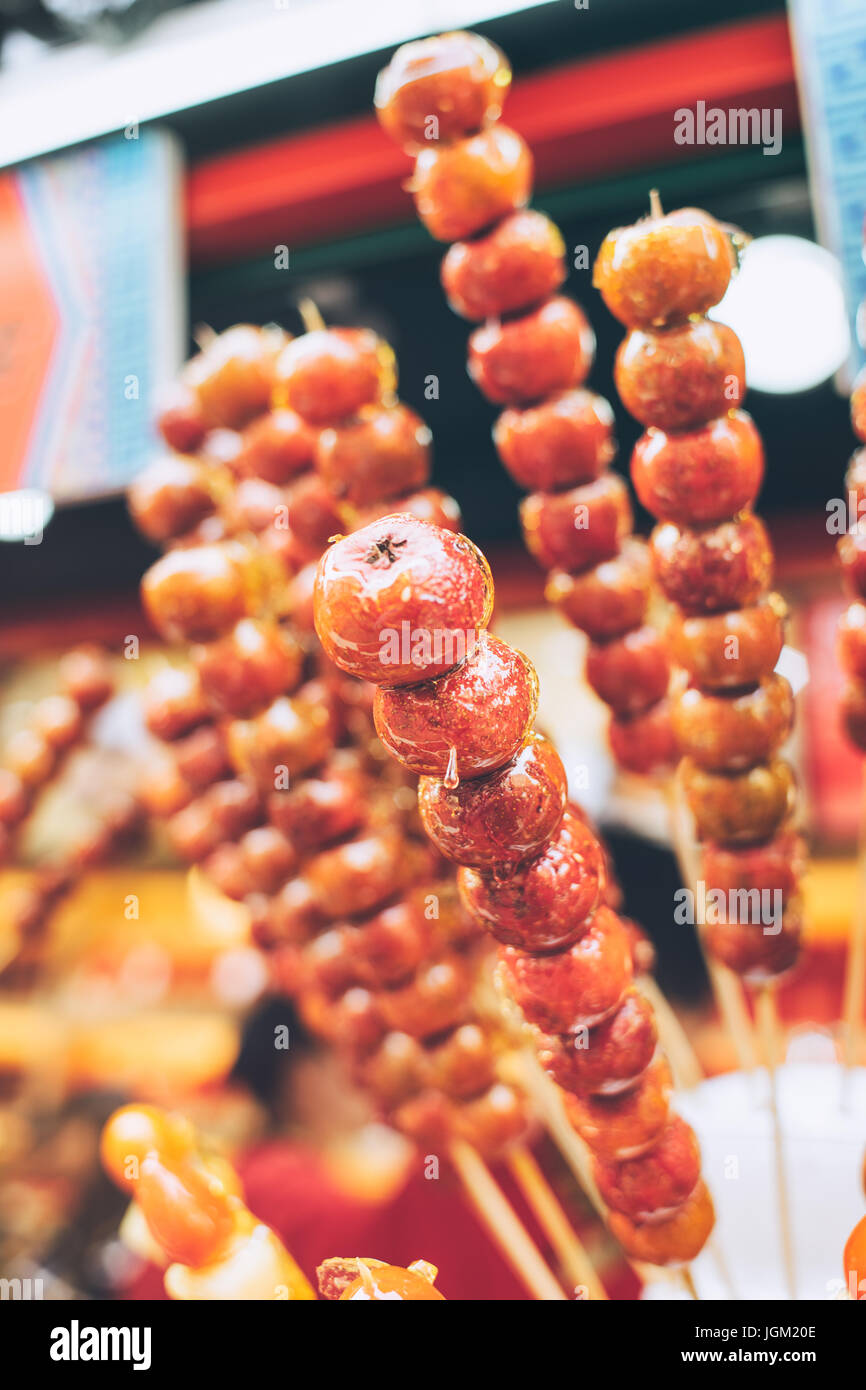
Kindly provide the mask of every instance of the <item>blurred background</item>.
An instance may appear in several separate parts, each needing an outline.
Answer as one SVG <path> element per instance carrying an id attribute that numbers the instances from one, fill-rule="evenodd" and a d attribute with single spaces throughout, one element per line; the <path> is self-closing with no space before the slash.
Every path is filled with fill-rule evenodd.
<path id="1" fill-rule="evenodd" d="M 866 23 L 861 0 L 729 1 L 722 13 L 686 0 L 596 0 L 512 5 L 503 0 L 188 0 L 0 0 L 0 658 L 4 688 L 0 733 L 15 734 L 34 699 L 52 689 L 58 653 L 73 641 L 143 639 L 145 655 L 120 677 L 120 705 L 97 726 L 86 761 L 4 878 L 14 888 L 55 849 L 62 824 L 140 731 L 121 707 L 160 658 L 138 606 L 137 581 L 156 555 L 129 522 L 123 490 L 158 447 L 152 423 L 156 395 L 194 348 L 201 326 L 275 322 L 299 332 L 298 301 L 312 297 L 328 322 L 371 325 L 395 346 L 402 396 L 433 428 L 436 483 L 460 500 L 467 532 L 490 553 L 499 589 L 501 628 L 535 656 L 550 690 L 547 718 L 574 763 L 597 760 L 601 707 L 579 684 L 582 638 L 562 631 L 542 600 L 543 576 L 525 556 L 517 528 L 517 491 L 498 464 L 489 434 L 494 415 L 465 374 L 466 325 L 448 310 L 437 276 L 442 250 L 419 224 L 404 186 L 411 164 L 381 132 L 370 109 L 375 76 L 400 42 L 446 28 L 471 27 L 501 45 L 516 72 L 506 117 L 534 149 L 538 206 L 559 222 L 576 263 L 566 288 L 587 310 L 599 342 L 591 385 L 615 404 L 622 471 L 639 430 L 618 405 L 610 370 L 622 333 L 591 286 L 591 264 L 607 230 L 644 214 L 652 186 L 667 207 L 698 204 L 755 239 L 743 274 L 718 314 L 743 336 L 750 382 L 748 407 L 764 437 L 768 463 L 761 503 L 777 549 L 780 584 L 795 609 L 792 641 L 808 661 L 798 748 L 816 854 L 807 897 L 815 966 L 786 993 L 786 1016 L 809 1026 L 837 1019 L 843 953 L 853 901 L 860 770 L 838 731 L 834 624 L 843 604 L 826 520 L 853 446 L 845 392 L 861 356 L 854 320 L 866 287 L 861 251 L 866 192 Z M 184 874 L 163 845 L 146 839 L 134 848 L 135 884 L 146 883 L 152 908 L 135 921 L 122 917 L 129 868 L 100 868 L 57 912 L 41 961 L 41 997 L 8 982 L 0 1000 L 0 1078 L 7 1090 L 0 1154 L 11 1167 L 0 1207 L 1 1239 L 82 1291 L 111 1288 L 119 1249 L 93 1243 L 93 1229 L 112 1230 L 117 1208 L 93 1193 L 95 1124 L 116 1097 L 142 1093 L 184 1100 L 240 1142 L 262 1132 L 278 1095 L 310 1138 L 325 1082 L 298 1059 L 292 1082 L 274 1073 L 271 1000 L 239 922 L 190 899 Z M 686 1009 L 708 1067 L 728 1065 L 710 1019 L 700 954 L 668 920 L 677 873 L 651 798 L 615 781 L 605 760 L 591 805 L 610 835 L 630 910 L 647 926 L 659 949 L 661 982 Z M 676 144 L 673 112 L 697 104 L 780 111 L 781 147 Z M 343 1160 L 345 1098 L 335 1080 L 332 1112 L 315 1141 L 339 1190 L 362 1209 L 399 1188 L 390 1156 L 368 1167 Z M 22 541 L 21 508 L 34 507 L 44 523 L 38 545 Z"/>

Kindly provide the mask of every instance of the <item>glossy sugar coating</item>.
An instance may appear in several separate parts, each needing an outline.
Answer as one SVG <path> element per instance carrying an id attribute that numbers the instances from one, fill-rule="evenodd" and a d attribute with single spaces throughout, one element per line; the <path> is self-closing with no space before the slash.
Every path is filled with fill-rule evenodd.
<path id="1" fill-rule="evenodd" d="M 671 723 L 671 709 L 667 699 L 661 699 L 647 709 L 634 714 L 613 716 L 608 727 L 608 741 L 618 766 L 640 776 L 670 767 L 676 761 L 677 747 Z"/>
<path id="2" fill-rule="evenodd" d="M 374 99 L 377 116 L 387 134 L 409 152 L 415 152 L 433 142 L 446 143 L 475 132 L 498 118 L 511 82 L 511 69 L 501 49 L 477 34 L 455 31 L 402 45 L 379 74 Z"/>
<path id="3" fill-rule="evenodd" d="M 740 404 L 745 394 L 745 367 L 742 347 L 735 333 L 727 325 L 703 318 L 695 318 L 681 325 L 660 331 L 631 330 L 617 351 L 614 369 L 615 385 L 626 408 L 644 427 L 657 427 L 669 431 L 690 429 L 721 416 Z"/>
<path id="4" fill-rule="evenodd" d="M 460 894 L 471 915 L 500 942 L 530 951 L 556 950 L 568 946 L 586 930 L 586 920 L 598 905 L 605 885 L 605 866 L 603 852 L 591 830 L 571 810 L 565 812 L 554 835 L 539 854 L 510 873 L 485 873 L 463 866 L 457 875 Z"/>
<path id="5" fill-rule="evenodd" d="M 169 552 L 148 569 L 142 581 L 141 593 L 147 615 L 161 634 L 173 641 L 213 641 L 227 631 L 248 612 L 253 591 L 253 566 L 242 548 L 227 544 L 197 547 Z"/>
<path id="6" fill-rule="evenodd" d="M 213 643 L 193 648 L 192 657 L 203 691 L 214 707 L 233 717 L 247 716 L 266 706 L 280 694 L 295 689 L 300 682 L 303 668 L 303 653 L 297 641 L 289 631 L 270 622 L 245 617 L 228 634 Z"/>
<path id="7" fill-rule="evenodd" d="M 566 1095 L 566 1107 L 571 1123 L 588 1144 L 597 1157 L 608 1162 L 634 1158 L 650 1150 L 658 1140 L 668 1122 L 669 1101 L 673 1086 L 669 1065 L 662 1054 L 658 1053 L 631 1089 L 611 1095 Z"/>
<path id="8" fill-rule="evenodd" d="M 585 1034 L 573 1035 L 544 1034 L 539 1037 L 536 1046 L 539 1062 L 560 1087 L 577 1095 L 596 1094 L 613 1094 L 630 1088 L 649 1065 L 656 1051 L 657 1031 L 652 1008 L 637 990 L 631 989 L 624 994 L 616 1011 Z"/>
<path id="9" fill-rule="evenodd" d="M 231 465 L 234 471 L 243 477 L 259 478 L 282 487 L 312 465 L 317 439 L 317 431 L 292 410 L 283 408 L 269 411 L 251 422 L 242 433 L 239 450 Z"/>
<path id="10" fill-rule="evenodd" d="M 765 527 L 755 515 L 747 512 L 738 518 L 699 530 L 680 527 L 671 522 L 662 523 L 653 530 L 650 543 L 656 579 L 666 598 L 685 614 L 702 614 L 742 608 L 754 603 L 767 589 L 772 579 L 773 553 Z"/>
<path id="11" fill-rule="evenodd" d="M 611 1212 L 609 1224 L 611 1232 L 631 1258 L 661 1265 L 686 1265 L 697 1256 L 704 1246 L 713 1228 L 715 1217 L 712 1201 L 705 1183 L 701 1181 L 691 1196 L 668 1218 L 659 1222 L 635 1222 L 620 1212 Z"/>
<path id="12" fill-rule="evenodd" d="M 851 422 L 854 433 L 861 442 L 866 443 L 866 367 L 859 372 L 852 389 L 850 405 Z"/>
<path id="13" fill-rule="evenodd" d="M 468 370 L 475 383 L 489 401 L 505 405 L 518 405 L 540 400 L 557 392 L 581 385 L 591 369 L 595 348 L 595 336 L 585 315 L 575 302 L 563 296 L 557 296 L 521 316 L 502 320 L 491 320 L 473 332 L 469 340 Z"/>
<path id="14" fill-rule="evenodd" d="M 854 1228 L 845 1245 L 843 1255 L 843 1270 L 846 1286 L 853 1297 L 859 1301 L 866 1297 L 866 1216 L 864 1216 Z M 866 419 L 864 419 L 864 430 L 866 430 Z"/>
<path id="15" fill-rule="evenodd" d="M 662 636 L 653 625 L 644 624 L 606 642 L 591 644 L 586 661 L 586 679 L 591 688 L 617 715 L 631 715 L 642 712 L 657 704 L 667 692 L 670 676 L 670 669 L 666 645 Z"/>
<path id="16" fill-rule="evenodd" d="M 523 655 L 482 630 L 470 655 L 452 671 L 412 687 L 379 687 L 375 697 L 374 718 L 377 735 L 388 750 L 413 773 L 445 779 L 449 782 L 482 776 L 506 764 L 522 745 L 534 720 L 538 701 L 538 681 L 534 668 Z M 480 707 L 487 713 L 483 721 L 476 717 Z"/>
<path id="17" fill-rule="evenodd" d="M 369 406 L 364 408 L 357 417 L 338 427 L 329 427 L 320 433 L 315 454 L 316 469 L 333 496 L 357 506 L 363 506 L 371 496 L 384 502 L 399 495 L 424 488 L 429 479 L 431 432 L 418 415 L 407 406 L 399 403 L 391 407 Z"/>
<path id="18" fill-rule="evenodd" d="M 531 493 L 520 505 L 520 519 L 527 548 L 545 569 L 559 569 L 580 573 L 615 557 L 632 528 L 633 518 L 628 490 L 622 479 L 613 473 L 605 473 L 595 481 L 560 493 Z"/>
<path id="19" fill-rule="evenodd" d="M 664 327 L 683 322 L 694 314 L 702 314 L 722 299 L 734 268 L 730 239 L 709 214 L 700 210 L 684 208 L 659 217 L 649 217 L 631 226 L 610 231 L 602 244 L 594 267 L 593 281 L 611 312 L 628 327 Z"/>
<path id="20" fill-rule="evenodd" d="M 797 963 L 802 935 L 802 911 L 798 900 L 793 899 L 785 907 L 780 925 L 772 922 L 769 929 L 752 922 L 709 922 L 706 929 L 707 947 L 716 958 L 756 987 L 764 986 L 790 969 Z"/>
<path id="21" fill-rule="evenodd" d="M 192 390 L 198 410 L 208 429 L 239 429 L 269 407 L 277 357 L 287 340 L 283 330 L 239 324 L 218 335 L 184 369 L 182 383 Z"/>
<path id="22" fill-rule="evenodd" d="M 545 593 L 549 602 L 554 603 L 568 620 L 585 632 L 591 640 L 603 640 L 620 636 L 641 625 L 649 599 L 651 582 L 651 569 L 648 549 L 644 541 L 628 536 L 615 556 L 577 574 L 555 568 L 549 575 Z"/>
<path id="23" fill-rule="evenodd" d="M 448 787 L 442 780 L 423 776 L 418 787 L 419 808 L 426 832 L 444 856 L 471 868 L 492 870 L 513 865 L 538 853 L 555 832 L 567 803 L 567 778 L 560 758 L 552 744 L 534 732 L 504 767 L 484 779 L 461 780 L 456 787 Z"/>
<path id="24" fill-rule="evenodd" d="M 543 214 L 534 210 L 522 209 L 506 217 L 485 234 L 469 241 L 457 241 L 450 247 L 442 262 L 441 279 L 450 307 L 457 313 L 471 320 L 494 318 L 526 309 L 554 294 L 566 279 L 564 240 L 557 226 Z"/>
<path id="25" fill-rule="evenodd" d="M 388 686 L 414 684 L 452 669 L 466 654 L 476 632 L 488 624 L 492 610 L 492 581 L 487 563 L 469 540 L 402 513 L 385 517 L 342 540 L 323 555 L 316 584 L 315 615 L 317 632 L 327 655 L 348 673 Z"/>
<path id="26" fill-rule="evenodd" d="M 634 1158 L 616 1161 L 598 1162 L 594 1165 L 594 1176 L 603 1199 L 610 1208 L 636 1220 L 650 1216 L 657 1220 L 670 1215 L 688 1199 L 697 1186 L 701 1173 L 700 1150 L 694 1131 L 678 1115 L 672 1115 L 651 1152 Z"/>
<path id="27" fill-rule="evenodd" d="M 276 363 L 273 399 L 277 407 L 288 406 L 310 425 L 322 426 L 353 415 L 364 406 L 377 402 L 396 389 L 396 369 L 393 351 L 372 330 L 361 328 L 332 328 L 310 332 L 296 339 L 282 351 Z"/>
<path id="28" fill-rule="evenodd" d="M 780 656 L 784 642 L 787 607 L 778 594 L 771 594 L 754 605 L 718 614 L 691 617 L 677 612 L 671 618 L 667 632 L 672 657 L 699 686 L 714 690 L 753 685 L 772 673 Z"/>
<path id="29" fill-rule="evenodd" d="M 510 945 L 500 948 L 500 969 L 509 991 L 529 1021 L 545 1031 L 565 1034 L 600 1023 L 615 1010 L 632 977 L 632 958 L 628 935 L 616 915 L 607 907 L 598 908 L 576 941 L 562 950 L 545 955 L 531 954 Z"/>
<path id="30" fill-rule="evenodd" d="M 613 460 L 616 450 L 612 434 L 613 413 L 606 399 L 582 388 L 573 388 L 552 395 L 537 405 L 507 408 L 498 418 L 493 428 L 494 443 L 503 463 L 515 482 L 524 489 L 555 492 L 594 480 Z"/>
<path id="31" fill-rule="evenodd" d="M 449 145 L 427 146 L 418 153 L 410 186 L 418 215 L 432 237 L 439 241 L 458 241 L 483 231 L 501 218 L 526 204 L 531 189 L 533 166 L 530 151 L 520 135 L 508 127 L 496 125 Z"/>
<path id="32" fill-rule="evenodd" d="M 779 757 L 743 771 L 726 773 L 706 771 L 687 758 L 682 763 L 682 780 L 684 792 L 695 819 L 699 838 L 726 844 L 751 844 L 769 839 L 777 832 L 793 807 L 796 782 L 789 764 Z"/>
<path id="33" fill-rule="evenodd" d="M 215 500 L 205 471 L 196 460 L 178 455 L 168 455 L 150 464 L 134 480 L 128 492 L 128 506 L 134 523 L 148 539 L 160 544 L 192 529 L 215 510 Z"/>
<path id="34" fill-rule="evenodd" d="M 749 416 L 740 411 L 731 411 L 702 426 L 683 433 L 671 433 L 653 428 L 636 442 L 631 461 L 632 480 L 639 500 L 658 519 L 684 525 L 699 525 L 721 522 L 753 504 L 763 481 L 764 458 L 761 440 Z"/>
<path id="35" fill-rule="evenodd" d="M 794 716 L 794 700 L 789 683 L 780 675 L 772 675 L 753 688 L 727 694 L 688 688 L 675 697 L 672 710 L 673 728 L 682 753 L 707 770 L 720 772 L 741 770 L 769 760 L 792 731 Z"/>
<path id="36" fill-rule="evenodd" d="M 806 866 L 807 854 L 805 841 L 796 830 L 784 829 L 776 837 L 756 846 L 727 847 L 716 843 L 709 843 L 703 847 L 701 866 L 707 890 L 720 890 L 725 893 L 738 889 L 778 894 L 783 904 L 796 894 L 799 883 Z"/>

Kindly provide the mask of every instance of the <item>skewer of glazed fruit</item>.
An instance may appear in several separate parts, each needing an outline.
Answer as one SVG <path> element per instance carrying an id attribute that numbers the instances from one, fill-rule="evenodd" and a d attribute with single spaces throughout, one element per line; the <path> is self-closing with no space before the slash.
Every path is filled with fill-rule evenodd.
<path id="1" fill-rule="evenodd" d="M 528 494 L 520 508 L 526 546 L 549 574 L 546 597 L 589 638 L 585 677 L 612 713 L 608 737 L 620 766 L 641 774 L 673 762 L 674 750 L 667 699 L 670 669 L 664 640 L 647 619 L 651 569 L 645 543 L 632 535 L 633 517 L 627 487 L 608 467 L 614 457 L 613 414 L 607 401 L 584 387 L 596 350 L 594 333 L 578 304 L 559 293 L 566 278 L 565 244 L 557 226 L 543 214 L 525 207 L 531 193 L 532 157 L 520 135 L 497 121 L 512 78 L 505 55 L 481 36 L 457 32 L 403 45 L 379 76 L 374 102 L 385 131 L 417 161 L 410 186 L 421 221 L 436 239 L 453 243 L 442 263 L 441 278 L 450 305 L 461 317 L 481 323 L 469 339 L 469 372 L 485 398 L 505 408 L 493 428 L 494 442 L 505 469 Z"/>
<path id="2" fill-rule="evenodd" d="M 105 1125 L 101 1140 L 101 1159 L 108 1175 L 132 1199 L 121 1226 L 121 1239 L 135 1254 L 164 1268 L 164 1287 L 170 1298 L 180 1300 L 315 1300 L 314 1289 L 273 1231 L 255 1218 L 244 1204 L 239 1176 L 229 1162 L 204 1148 L 191 1123 L 182 1116 L 150 1105 L 127 1105 L 114 1113 Z"/>
<path id="3" fill-rule="evenodd" d="M 856 1301 L 863 1301 L 866 1297 L 866 1215 L 853 1228 L 844 1248 L 843 1263 L 845 1283 L 851 1298 Z"/>
<path id="4" fill-rule="evenodd" d="M 500 944 L 500 976 L 527 1020 L 544 1035 L 537 1040 L 541 1059 L 562 1087 L 572 1123 L 594 1153 L 596 1181 L 610 1208 L 610 1226 L 632 1258 L 660 1264 L 688 1262 L 698 1254 L 713 1228 L 713 1206 L 701 1177 L 698 1144 L 690 1128 L 669 1110 L 671 1079 L 666 1059 L 657 1050 L 653 1012 L 632 988 L 633 965 L 628 932 L 614 912 L 602 904 L 604 853 L 585 823 L 566 806 L 565 774 L 554 747 L 532 730 L 539 690 L 535 671 L 524 656 L 487 632 L 494 590 L 487 562 L 470 541 L 409 516 L 393 514 L 335 543 L 320 561 L 315 597 L 316 628 L 326 652 L 343 670 L 376 684 L 375 719 L 380 739 L 399 762 L 420 776 L 419 801 L 425 829 L 442 854 L 461 865 L 457 879 L 466 907 Z M 405 623 L 418 639 L 415 662 L 382 661 L 389 632 Z"/>
<path id="5" fill-rule="evenodd" d="M 319 932 L 302 961 L 305 1014 L 315 1027 L 354 1052 L 354 1068 L 377 1093 L 397 1126 L 420 1140 L 442 1134 L 450 1125 L 487 1155 L 526 1128 L 525 1108 L 515 1089 L 496 1080 L 496 1050 L 470 1005 L 474 974 L 459 953 L 473 934 L 456 905 L 448 907 L 449 885 L 431 870 L 429 851 L 411 842 L 376 810 L 375 788 L 348 751 L 331 761 L 337 734 L 332 719 L 309 725 L 325 704 L 321 694 L 299 722 L 282 693 L 261 713 L 254 712 L 271 694 L 244 664 L 244 650 L 221 634 L 239 613 L 219 608 L 229 589 L 223 546 L 174 551 L 145 576 L 143 596 L 156 626 L 170 639 L 212 639 L 197 649 L 196 663 L 205 698 L 193 679 L 170 673 L 178 699 L 160 690 L 148 723 L 165 737 L 190 737 L 190 722 L 202 719 L 222 691 L 205 677 L 225 675 L 246 701 L 227 728 L 227 755 L 245 787 L 253 786 L 267 807 L 271 834 L 283 837 L 282 882 L 243 884 L 243 846 L 213 845 L 221 830 L 213 802 L 232 782 L 221 782 L 173 817 L 174 839 L 187 858 L 198 858 L 229 896 L 245 897 L 254 911 L 256 936 L 262 945 L 298 944 Z M 350 498 L 357 506 L 368 488 L 369 506 L 389 467 L 396 482 L 393 437 L 389 429 L 373 428 L 389 359 L 373 335 L 333 330 L 295 341 L 291 394 L 314 420 L 317 389 L 355 411 L 368 409 L 361 429 L 356 415 L 344 422 L 353 439 Z M 346 456 L 341 436 L 328 442 L 330 486 L 336 477 L 333 455 Z M 439 921 L 425 915 L 425 900 L 432 894 L 439 904 Z M 420 433 L 399 406 L 401 435 Z M 288 771 L 289 786 L 274 791 L 274 770 Z M 377 463 L 376 443 L 385 436 L 385 463 Z M 409 450 L 421 448 L 425 472 L 427 440 L 416 440 Z M 425 1050 L 423 1040 L 435 1034 L 436 1046 Z M 413 481 L 422 481 L 416 458 Z M 265 835 L 254 829 L 245 838 Z"/>
<path id="6" fill-rule="evenodd" d="M 797 959 L 801 927 L 798 887 L 805 847 L 792 825 L 796 793 L 793 771 L 777 753 L 793 727 L 794 707 L 790 685 L 775 669 L 784 641 L 785 605 L 778 594 L 769 592 L 774 558 L 767 531 L 752 509 L 764 473 L 761 439 L 750 417 L 738 407 L 745 389 L 742 349 L 732 330 L 706 317 L 706 311 L 723 297 L 734 267 L 731 237 L 709 214 L 688 207 L 663 216 L 656 197 L 650 218 L 610 233 L 600 247 L 593 278 L 611 312 L 630 330 L 617 355 L 616 381 L 625 406 L 647 429 L 635 446 L 631 466 L 636 495 L 658 521 L 650 542 L 655 580 L 675 611 L 668 632 L 673 659 L 686 675 L 673 703 L 673 729 L 683 758 L 679 774 L 702 849 L 702 875 L 708 890 L 778 890 L 784 909 L 773 930 L 749 921 L 721 921 L 708 925 L 705 941 L 711 954 L 749 982 L 763 985 L 791 967 Z"/>

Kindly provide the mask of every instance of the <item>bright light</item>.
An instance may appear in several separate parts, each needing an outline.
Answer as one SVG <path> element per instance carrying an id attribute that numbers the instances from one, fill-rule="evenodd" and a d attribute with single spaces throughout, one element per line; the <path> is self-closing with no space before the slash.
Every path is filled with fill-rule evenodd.
<path id="1" fill-rule="evenodd" d="M 755 239 L 745 252 L 742 267 L 721 303 L 711 311 L 711 316 L 731 326 L 743 342 L 748 387 L 774 394 L 789 394 L 808 390 L 828 380 L 846 360 L 851 345 L 840 270 L 834 255 L 815 243 L 795 236 L 774 235 Z"/>
<path id="2" fill-rule="evenodd" d="M 0 494 L 0 542 L 23 542 L 30 545 L 40 543 L 45 529 L 54 514 L 54 503 L 49 494 L 37 489 L 21 489 Z"/>

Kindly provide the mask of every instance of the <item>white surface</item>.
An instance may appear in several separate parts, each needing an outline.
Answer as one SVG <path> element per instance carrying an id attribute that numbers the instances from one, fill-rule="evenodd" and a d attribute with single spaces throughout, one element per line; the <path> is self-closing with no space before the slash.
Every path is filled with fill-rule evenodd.
<path id="1" fill-rule="evenodd" d="M 842 1067 L 829 1063 L 794 1063 L 779 1068 L 778 1088 L 796 1267 L 797 1299 L 828 1301 L 843 1296 L 842 1258 L 845 1241 L 866 1211 L 862 1177 L 866 1132 L 866 1069 L 856 1068 L 846 1081 Z M 710 1080 L 677 1097 L 677 1109 L 693 1124 L 701 1141 L 705 1178 L 712 1191 L 717 1213 L 716 1240 L 740 1300 L 788 1299 L 782 1264 L 778 1193 L 766 1072 L 734 1073 Z M 705 1250 L 691 1267 L 698 1292 L 703 1299 L 728 1299 L 711 1250 Z M 645 1288 L 644 1299 L 667 1299 L 687 1296 L 677 1284 L 660 1280 Z"/>

